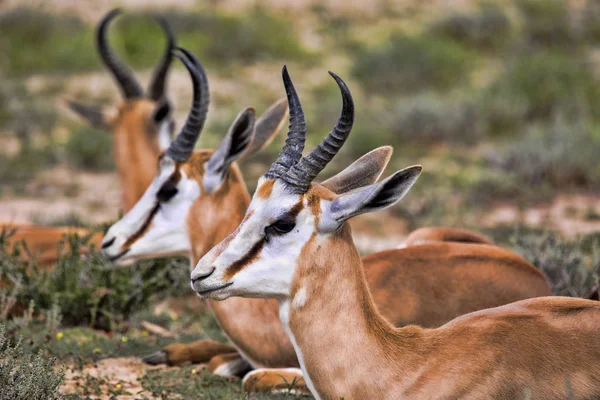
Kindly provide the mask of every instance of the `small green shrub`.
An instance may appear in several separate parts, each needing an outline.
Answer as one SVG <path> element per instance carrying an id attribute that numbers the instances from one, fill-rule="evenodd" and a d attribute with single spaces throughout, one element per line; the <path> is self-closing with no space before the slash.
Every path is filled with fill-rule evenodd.
<path id="1" fill-rule="evenodd" d="M 600 184 L 600 168 L 597 159 L 598 139 L 594 136 L 590 127 L 558 121 L 549 126 L 535 126 L 527 130 L 521 138 L 507 146 L 504 153 L 497 162 L 504 171 L 515 174 L 525 184 L 530 186 L 550 185 L 551 187 L 563 189 L 577 187 L 594 187 Z"/>
<path id="2" fill-rule="evenodd" d="M 496 6 L 488 5 L 473 13 L 458 13 L 447 16 L 437 21 L 428 29 L 433 36 L 444 37 L 480 50 L 486 51 L 500 47 L 506 43 L 509 38 L 511 29 L 510 21 L 502 10 L 502 9 Z"/>
<path id="3" fill-rule="evenodd" d="M 73 130 L 65 146 L 66 156 L 68 161 L 74 168 L 93 171 L 105 171 L 114 169 L 114 158 L 112 154 L 112 136 L 106 131 L 85 126 Z"/>
<path id="4" fill-rule="evenodd" d="M 556 233 L 534 234 L 521 234 L 518 230 L 512 240 L 514 250 L 540 269 L 545 275 L 555 294 L 576 297 L 582 297 L 587 294 L 597 281 L 600 270 L 600 241 L 597 241 L 592 251 L 585 251 L 582 239 L 566 240 Z"/>
<path id="5" fill-rule="evenodd" d="M 458 85 L 462 82 L 468 81 L 468 77 L 474 63 L 474 56 L 457 43 L 441 38 L 417 36 L 413 37 L 394 33 L 387 43 L 371 48 L 363 48 L 354 55 L 352 73 L 364 86 L 367 90 L 389 95 L 391 93 L 406 94 L 429 88 L 443 91 Z"/>
<path id="6" fill-rule="evenodd" d="M 20 304 L 27 304 L 33 301 L 40 311 L 52 310 L 55 304 L 60 304 L 63 326 L 86 325 L 107 330 L 117 330 L 130 316 L 147 306 L 151 299 L 159 299 L 168 295 L 182 292 L 187 285 L 187 261 L 177 259 L 144 261 L 127 268 L 120 268 L 112 265 L 93 249 L 88 249 L 86 256 L 82 258 L 82 247 L 89 243 L 89 237 L 83 238 L 74 236 L 66 238 L 65 247 L 68 251 L 51 270 L 43 270 L 18 259 L 18 255 L 23 249 L 18 246 L 12 254 L 7 252 L 6 243 L 0 243 L 0 262 L 3 267 L 0 273 L 0 281 L 13 282 L 19 281 L 21 288 L 16 298 Z"/>
<path id="7" fill-rule="evenodd" d="M 397 102 L 393 113 L 393 121 L 389 129 L 392 138 L 399 141 L 395 143 L 399 145 L 408 142 L 415 142 L 421 144 L 457 143 L 464 144 L 473 144 L 485 135 L 484 124 L 480 117 L 479 106 L 475 102 L 465 99 L 451 99 L 429 94 L 410 98 L 406 98 Z"/>
<path id="8" fill-rule="evenodd" d="M 62 367 L 57 373 L 54 369 L 55 359 L 46 359 L 41 352 L 34 356 L 23 351 L 22 344 L 22 338 L 13 345 L 5 334 L 5 327 L 0 325 L 0 400 L 44 400 L 57 399 L 61 397 L 58 390 L 64 379 L 64 371 Z"/>
<path id="9" fill-rule="evenodd" d="M 518 11 L 523 19 L 523 23 L 524 33 L 530 45 L 535 46 L 562 46 L 569 45 L 577 40 L 577 35 L 570 22 L 570 12 L 568 3 L 562 0 L 518 0 L 516 3 Z"/>
<path id="10" fill-rule="evenodd" d="M 94 69 L 99 66 L 98 60 L 93 43 L 93 30 L 82 21 L 75 17 L 51 14 L 37 9 L 21 7 L 0 14 L 0 52 L 2 56 L 0 63 L 1 69 L 11 75 L 26 76 L 33 73 L 69 72 Z"/>
<path id="11" fill-rule="evenodd" d="M 486 96 L 494 98 L 499 97 L 504 97 L 507 104 L 513 102 L 521 107 L 526 106 L 526 117 L 530 119 L 545 119 L 563 112 L 573 117 L 588 115 L 600 115 L 600 86 L 594 77 L 585 61 L 575 56 L 569 56 L 549 51 L 540 51 L 533 54 L 516 59 L 513 63 L 509 63 L 505 71 L 491 86 Z"/>

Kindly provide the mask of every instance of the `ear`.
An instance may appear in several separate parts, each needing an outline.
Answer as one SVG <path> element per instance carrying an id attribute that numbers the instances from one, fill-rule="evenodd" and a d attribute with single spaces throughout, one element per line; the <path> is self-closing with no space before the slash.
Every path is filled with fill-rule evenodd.
<path id="1" fill-rule="evenodd" d="M 273 140 L 280 130 L 287 117 L 288 107 L 287 98 L 283 98 L 275 102 L 267 111 L 266 110 L 256 122 L 254 131 L 251 142 L 244 154 L 240 158 L 240 160 L 251 156 L 265 147 Z"/>
<path id="2" fill-rule="evenodd" d="M 152 118 L 153 122 L 157 125 L 161 124 L 165 120 L 170 117 L 171 111 L 171 106 L 168 101 L 163 99 L 159 101 L 153 111 Z"/>
<path id="3" fill-rule="evenodd" d="M 388 207 L 396 203 L 405 195 L 415 182 L 422 170 L 422 166 L 418 165 L 406 168 L 395 173 L 381 182 L 352 191 L 341 196 L 329 203 L 324 211 L 320 229 L 324 231 L 332 231 L 336 229 L 344 222 L 350 218 L 365 213 L 375 211 Z"/>
<path id="4" fill-rule="evenodd" d="M 393 150 L 391 146 L 382 146 L 364 155 L 341 172 L 321 183 L 321 185 L 327 188 L 337 194 L 342 194 L 348 192 L 357 188 L 369 185 L 375 183 L 379 178 L 386 167 L 391 157 Z"/>
<path id="5" fill-rule="evenodd" d="M 237 160 L 247 149 L 250 144 L 255 125 L 255 110 L 249 107 L 240 113 L 230 128 L 227 134 L 213 154 L 207 163 L 203 183 L 204 189 L 209 193 L 215 192 L 222 184 L 227 174 L 229 167 L 233 161 Z"/>
<path id="6" fill-rule="evenodd" d="M 98 128 L 106 129 L 110 128 L 112 123 L 113 117 L 109 111 L 104 109 L 101 107 L 93 105 L 87 105 L 79 102 L 67 100 L 67 105 L 70 109 L 88 121 L 93 127 Z"/>

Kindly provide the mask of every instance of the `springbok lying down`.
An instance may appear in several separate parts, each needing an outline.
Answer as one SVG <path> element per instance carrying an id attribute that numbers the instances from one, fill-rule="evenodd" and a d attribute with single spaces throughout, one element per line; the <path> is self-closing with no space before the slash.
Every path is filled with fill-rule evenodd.
<path id="1" fill-rule="evenodd" d="M 439 299 L 432 312 L 449 307 L 453 289 L 463 288 L 473 296 L 471 304 L 475 305 L 480 297 L 496 298 L 500 285 L 510 291 L 528 281 L 538 287 L 538 294 L 550 293 L 538 274 L 526 263 L 492 246 L 445 243 L 437 259 L 430 244 L 397 251 L 395 268 L 381 272 L 376 280 L 370 279 L 369 264 L 362 261 L 353 242 L 348 220 L 357 215 L 389 207 L 397 202 L 406 194 L 421 172 L 421 166 L 408 167 L 379 182 L 340 194 L 312 181 L 345 143 L 353 121 L 353 108 L 349 90 L 340 78 L 333 74 L 342 92 L 344 105 L 341 118 L 332 131 L 316 149 L 302 158 L 305 131 L 300 106 L 291 87 L 287 84 L 292 123 L 286 144 L 269 170 L 258 182 L 258 188 L 240 225 L 225 239 L 199 260 L 191 275 L 192 288 L 202 297 L 222 303 L 260 301 L 279 308 L 279 315 L 297 355 L 305 381 L 318 399 L 558 399 L 583 399 L 600 398 L 600 305 L 593 301 L 560 297 L 544 297 L 525 300 L 464 315 L 434 329 L 410 325 L 395 328 L 385 308 L 379 313 L 378 293 L 391 279 L 400 284 L 387 296 L 396 298 L 396 307 L 419 314 L 422 310 L 412 307 L 426 297 Z M 440 273 L 444 278 L 439 286 L 432 285 L 430 291 L 412 291 L 412 286 L 402 287 L 419 275 L 402 254 L 408 249 L 414 257 L 429 261 L 420 265 L 421 280 L 438 282 Z M 462 254 L 450 268 L 444 266 L 450 254 Z M 482 277 L 493 270 L 494 274 L 483 281 Z M 259 376 L 273 376 L 273 370 Z M 494 260 L 504 267 L 495 269 Z M 249 316 L 237 315 L 244 322 Z M 284 81 L 289 81 L 284 68 Z M 460 269 L 471 274 L 459 274 Z"/>
<path id="2" fill-rule="evenodd" d="M 99 22 L 96 32 L 97 47 L 102 60 L 113 76 L 123 95 L 123 101 L 114 108 L 102 108 L 73 101 L 67 102 L 71 109 L 83 117 L 93 126 L 110 131 L 113 137 L 113 152 L 118 175 L 122 190 L 122 207 L 125 212 L 129 211 L 141 197 L 157 173 L 157 160 L 163 150 L 168 147 L 174 128 L 171 105 L 166 97 L 166 78 L 172 62 L 171 52 L 175 45 L 175 39 L 167 22 L 162 18 L 157 18 L 166 35 L 167 44 L 164 54 L 154 71 L 147 94 L 143 90 L 131 70 L 119 60 L 109 45 L 107 36 L 110 23 L 122 12 L 118 8 L 110 12 Z"/>
<path id="3" fill-rule="evenodd" d="M 132 73 L 116 56 L 108 44 L 107 32 L 110 22 L 122 12 L 117 9 L 110 12 L 100 21 L 96 30 L 96 42 L 100 57 L 115 79 L 123 95 L 123 101 L 113 109 L 103 109 L 73 101 L 68 102 L 69 107 L 88 121 L 92 126 L 110 130 L 113 136 L 113 151 L 122 193 L 122 210 L 127 211 L 137 202 L 151 182 L 157 171 L 156 162 L 161 153 L 169 144 L 174 127 L 170 105 L 165 95 L 166 79 L 172 60 L 171 52 L 175 45 L 175 39 L 166 20 L 157 18 L 166 35 L 167 45 L 164 53 L 154 72 L 146 95 Z M 9 250 L 19 243 L 24 242 L 40 266 L 51 267 L 58 261 L 60 244 L 66 235 L 76 233 L 82 236 L 90 234 L 89 230 L 65 226 L 59 227 L 47 227 L 30 224 L 2 223 L 0 229 L 15 232 L 8 240 Z M 90 241 L 97 249 L 101 242 L 102 234 L 94 233 Z M 23 258 L 28 258 L 29 254 L 23 253 Z"/>
<path id="4" fill-rule="evenodd" d="M 192 150 L 201 132 L 208 106 L 208 84 L 203 69 L 193 56 L 184 53 L 178 55 L 186 65 L 194 82 L 194 102 L 188 121 L 177 138 L 161 159 L 157 176 L 142 198 L 130 212 L 109 229 L 103 244 L 105 254 L 119 264 L 128 264 L 138 259 L 175 253 L 188 254 L 193 264 L 218 243 L 230 235 L 244 218 L 251 200 L 236 162 L 252 153 L 263 142 L 256 137 L 270 137 L 276 132 L 285 115 L 279 102 L 255 122 L 253 109 L 243 111 L 216 150 Z M 525 298 L 551 294 L 542 274 L 520 257 L 494 246 L 454 243 L 433 243 L 402 250 L 392 250 L 365 257 L 364 262 L 370 289 L 388 319 L 398 325 L 417 323 L 426 326 L 438 326 L 454 317 L 468 312 Z M 270 300 L 236 298 L 221 302 L 211 301 L 211 305 L 222 328 L 240 354 L 216 354 L 211 361 L 202 349 L 207 342 L 171 345 L 146 359 L 153 363 L 209 362 L 210 369 L 220 374 L 235 375 L 252 368 L 295 368 L 299 366 L 294 349 L 278 317 L 277 302 Z M 359 185 L 375 183 L 390 157 L 391 149 L 384 147 L 367 154 L 349 168 L 325 182 L 324 186 L 341 194 L 351 192 Z M 290 126 L 286 147 L 300 154 L 304 143 L 304 117 L 296 93 L 290 80 L 284 74 L 288 100 L 291 107 Z M 268 185 L 261 185 L 255 196 L 267 197 L 271 190 Z M 284 165 L 294 160 L 285 154 L 277 161 Z M 281 384 L 281 371 L 275 371 L 272 376 Z M 243 268 L 250 257 L 237 263 L 238 268 Z M 461 284 L 449 285 L 456 277 L 462 278 Z"/>

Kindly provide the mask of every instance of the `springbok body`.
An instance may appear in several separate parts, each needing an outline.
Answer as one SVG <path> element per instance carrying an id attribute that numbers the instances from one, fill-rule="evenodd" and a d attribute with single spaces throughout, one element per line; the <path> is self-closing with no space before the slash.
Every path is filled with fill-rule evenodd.
<path id="1" fill-rule="evenodd" d="M 600 307 L 597 302 L 578 299 L 545 297 L 527 300 L 462 316 L 436 329 L 428 329 L 412 325 L 396 328 L 376 308 L 378 286 L 368 282 L 369 266 L 363 263 L 353 242 L 348 220 L 357 215 L 392 206 L 406 194 L 421 172 L 420 166 L 406 168 L 379 182 L 339 194 L 311 182 L 340 149 L 350 132 L 353 120 L 353 105 L 349 90 L 341 79 L 332 73 L 342 92 L 344 107 L 339 122 L 322 143 L 306 157 L 301 156 L 306 131 L 300 105 L 284 67 L 284 81 L 288 90 L 291 123 L 287 141 L 278 158 L 261 179 L 244 219 L 234 232 L 205 255 L 197 264 L 191 275 L 192 288 L 202 297 L 229 302 L 232 296 L 273 299 L 279 303 L 279 314 L 298 356 L 306 382 L 315 396 L 324 399 L 345 399 L 518 398 L 597 398 L 600 394 Z M 465 247 L 463 253 L 451 243 L 443 243 L 444 248 L 462 258 L 450 274 L 432 265 L 422 279 L 441 273 L 444 277 L 443 286 L 461 287 L 482 285 L 455 268 L 470 260 L 475 263 L 487 256 L 505 261 L 507 270 L 520 272 L 506 287 L 523 284 L 524 280 L 539 275 L 518 257 L 501 254 L 493 246 L 460 244 Z M 433 255 L 435 243 L 398 250 L 398 254 L 408 250 L 425 265 L 442 263 L 444 259 Z M 412 279 L 410 262 L 401 258 L 397 260 L 398 282 Z M 412 308 L 411 299 L 398 298 L 398 308 Z M 441 290 L 438 308 L 446 307 L 447 299 Z M 437 296 L 436 292 L 421 293 L 427 288 L 420 286 L 418 296 Z M 507 282 L 504 273 L 492 276 L 493 281 Z M 380 283 L 391 280 L 390 273 L 380 277 Z M 479 262 L 480 271 L 487 268 Z"/>
<path id="2" fill-rule="evenodd" d="M 255 122 L 249 110 L 242 112 L 217 150 L 191 150 L 203 124 L 197 121 L 195 130 L 184 128 L 189 148 L 179 149 L 173 161 L 169 151 L 161 158 L 158 175 L 136 206 L 107 232 L 103 246 L 105 254 L 117 263 L 126 264 L 141 258 L 161 256 L 175 252 L 188 253 L 193 263 L 230 234 L 243 219 L 250 200 L 239 169 L 234 160 L 247 156 L 263 146 L 264 138 L 272 137 L 284 118 L 286 109 L 280 101 Z M 386 316 L 396 324 L 418 323 L 428 326 L 436 326 L 467 312 L 524 298 L 551 294 L 550 290 L 541 273 L 523 259 L 501 249 L 490 246 L 439 243 L 380 253 L 365 258 L 365 268 L 368 272 L 372 291 L 387 311 Z M 227 358 L 227 363 L 211 361 L 210 366 L 218 373 L 235 374 L 252 367 L 292 368 L 299 366 L 294 349 L 278 317 L 278 306 L 274 300 L 232 298 L 223 302 L 210 302 L 222 328 L 246 360 Z M 357 185 L 373 183 L 379 177 L 391 154 L 391 148 L 380 148 L 366 155 L 351 166 L 356 172 L 348 174 L 346 170 L 325 182 L 325 186 L 342 193 L 352 191 Z M 204 345 L 202 341 L 187 345 L 172 345 L 146 359 L 150 362 L 167 362 L 174 364 L 187 361 L 204 362 L 209 359 L 191 359 L 192 349 Z M 186 63 L 196 81 L 195 98 L 197 104 L 207 104 L 205 77 L 189 58 Z M 462 286 L 448 287 L 447 282 L 460 274 L 472 277 Z M 261 387 L 256 373 L 246 380 L 247 386 Z M 267 184 L 260 187 L 257 196 L 268 197 L 272 188 Z M 199 106 L 191 115 L 206 115 L 206 109 Z M 403 282 L 401 278 L 408 269 L 414 278 Z M 430 273 L 439 273 L 440 280 L 429 279 Z M 424 298 L 420 290 L 433 295 L 433 299 Z M 439 307 L 440 297 L 448 307 Z M 276 371 L 267 376 L 278 376 L 283 371 Z"/>
<path id="3" fill-rule="evenodd" d="M 16 246 L 25 243 L 26 251 L 21 252 L 21 258 L 24 259 L 34 258 L 40 266 L 48 268 L 55 264 L 61 256 L 70 249 L 64 247 L 60 253 L 60 243 L 64 241 L 66 236 L 74 235 L 78 235 L 82 237 L 92 234 L 92 235 L 87 245 L 92 245 L 99 250 L 103 235 L 100 233 L 92 233 L 88 230 L 84 228 L 66 227 L 47 227 L 28 224 L 10 223 L 0 224 L 0 231 L 10 235 L 6 237 L 7 243 L 7 251 L 12 252 Z M 82 250 L 87 252 L 87 248 Z"/>
<path id="4" fill-rule="evenodd" d="M 409 234 L 401 247 L 406 247 L 420 245 L 435 242 L 455 242 L 464 243 L 483 244 L 494 245 L 493 241 L 487 237 L 478 233 L 458 228 L 436 227 L 425 227 L 415 230 Z"/>

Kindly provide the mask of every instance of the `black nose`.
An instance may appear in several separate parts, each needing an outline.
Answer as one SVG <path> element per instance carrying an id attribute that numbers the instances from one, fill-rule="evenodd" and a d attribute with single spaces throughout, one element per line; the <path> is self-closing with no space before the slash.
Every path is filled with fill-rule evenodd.
<path id="1" fill-rule="evenodd" d="M 191 279 L 192 284 L 193 284 L 198 281 L 205 279 L 212 275 L 216 269 L 216 267 L 213 267 L 211 271 L 205 275 L 199 276 L 193 279 Z"/>
<path id="2" fill-rule="evenodd" d="M 106 242 L 102 243 L 101 248 L 104 249 L 111 246 L 115 241 L 116 237 L 114 237 L 112 238 Z"/>

